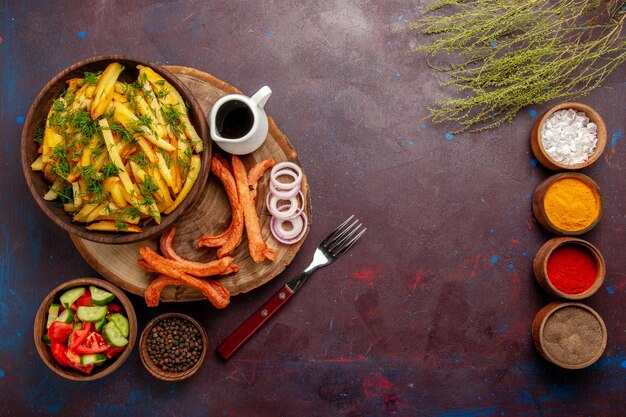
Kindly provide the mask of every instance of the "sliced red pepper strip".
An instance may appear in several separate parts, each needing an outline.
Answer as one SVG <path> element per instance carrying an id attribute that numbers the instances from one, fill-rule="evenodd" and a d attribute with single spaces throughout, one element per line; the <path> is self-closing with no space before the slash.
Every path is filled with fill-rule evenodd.
<path id="1" fill-rule="evenodd" d="M 90 322 L 84 322 L 81 328 L 76 330 L 70 335 L 69 348 L 70 350 L 74 350 L 84 342 L 87 338 L 90 333 L 91 333 L 93 324 Z"/>
<path id="2" fill-rule="evenodd" d="M 59 343 L 65 345 L 73 329 L 73 325 L 69 323 L 59 322 L 55 321 L 49 326 L 47 333 L 50 339 L 51 343 Z"/>

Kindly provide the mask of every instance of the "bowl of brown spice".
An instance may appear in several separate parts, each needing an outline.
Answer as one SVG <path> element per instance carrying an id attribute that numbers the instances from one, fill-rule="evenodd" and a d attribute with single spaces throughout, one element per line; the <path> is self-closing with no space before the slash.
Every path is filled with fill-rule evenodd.
<path id="1" fill-rule="evenodd" d="M 581 369 L 589 366 L 596 362 L 602 355 L 606 347 L 607 341 L 607 332 L 604 322 L 596 311 L 582 303 L 568 302 L 552 302 L 539 311 L 533 322 L 532 333 L 535 345 L 542 356 L 550 362 L 565 369 Z"/>
<path id="2" fill-rule="evenodd" d="M 187 315 L 179 313 L 166 313 L 156 317 L 148 323 L 141 334 L 139 346 L 141 361 L 151 375 L 166 381 L 177 381 L 190 377 L 200 369 L 206 355 L 208 340 L 207 332 L 198 321 Z"/>

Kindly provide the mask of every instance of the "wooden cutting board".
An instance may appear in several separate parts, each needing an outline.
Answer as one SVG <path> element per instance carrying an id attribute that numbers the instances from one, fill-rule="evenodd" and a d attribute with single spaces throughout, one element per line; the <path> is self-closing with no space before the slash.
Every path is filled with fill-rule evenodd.
<path id="1" fill-rule="evenodd" d="M 220 181 L 211 175 L 203 192 L 196 203 L 175 224 L 174 248 L 180 256 L 195 261 L 205 262 L 217 258 L 215 249 L 197 248 L 199 236 L 220 234 L 230 225 L 231 209 L 228 199 Z M 303 243 L 304 239 L 293 245 L 284 245 L 273 239 L 269 226 L 271 217 L 264 204 L 269 187 L 269 173 L 266 173 L 259 184 L 256 208 L 260 218 L 264 239 L 278 254 L 275 262 L 265 261 L 258 264 L 251 259 L 248 249 L 248 241 L 245 235 L 240 246 L 232 255 L 240 269 L 236 274 L 217 278 L 233 295 L 247 292 L 267 282 L 282 272 L 295 256 Z M 140 246 L 158 248 L 158 237 L 130 244 L 112 245 L 97 243 L 71 236 L 73 242 L 80 253 L 89 264 L 104 277 L 116 285 L 134 294 L 142 295 L 154 276 L 141 270 L 137 264 Z M 176 66 L 165 67 L 178 77 L 196 97 L 207 118 L 213 104 L 224 95 L 241 92 L 232 86 L 206 73 L 191 68 Z M 247 170 L 260 161 L 271 158 L 277 162 L 290 161 L 300 164 L 296 153 L 287 139 L 270 117 L 268 135 L 264 143 L 257 151 L 241 158 Z M 166 287 L 161 296 L 161 301 L 192 301 L 205 299 L 199 291 L 185 286 Z M 306 203 L 306 213 L 311 225 L 311 206 L 308 182 L 305 174 L 302 183 L 302 190 Z"/>

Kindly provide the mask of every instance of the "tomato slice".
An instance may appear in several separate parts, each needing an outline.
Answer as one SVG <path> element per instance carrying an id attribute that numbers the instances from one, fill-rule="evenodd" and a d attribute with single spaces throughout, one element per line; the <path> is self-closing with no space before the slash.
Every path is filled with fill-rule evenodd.
<path id="1" fill-rule="evenodd" d="M 50 326 L 47 333 L 49 338 L 50 338 L 51 342 L 56 342 L 65 345 L 67 341 L 69 336 L 73 329 L 73 324 L 54 321 Z"/>
<path id="2" fill-rule="evenodd" d="M 65 366 L 72 366 L 73 364 L 68 358 L 66 354 L 68 348 L 64 344 L 53 341 L 51 343 L 51 348 L 52 354 L 55 359 L 60 365 Z"/>
<path id="3" fill-rule="evenodd" d="M 78 370 L 86 374 L 90 374 L 95 366 L 91 365 L 84 366 L 80 365 L 80 355 L 79 355 L 67 348 L 64 344 L 56 342 L 51 342 L 51 348 L 52 354 L 55 359 L 61 366 L 68 367 Z"/>
<path id="4" fill-rule="evenodd" d="M 81 354 L 89 354 L 106 352 L 111 346 L 105 341 L 102 335 L 97 332 L 91 332 L 83 343 L 74 349 L 75 352 Z"/>
<path id="5" fill-rule="evenodd" d="M 110 346 L 109 349 L 108 349 L 104 352 L 106 357 L 110 359 L 111 358 L 115 356 L 121 352 L 125 349 L 125 345 L 124 347 L 118 347 Z"/>
<path id="6" fill-rule="evenodd" d="M 85 341 L 92 330 L 93 324 L 92 322 L 83 322 L 82 327 L 72 332 L 70 336 L 69 345 L 70 350 L 75 350 L 79 346 Z"/>
<path id="7" fill-rule="evenodd" d="M 84 294 L 80 297 L 78 299 L 75 303 L 76 307 L 83 306 L 93 306 L 93 303 L 89 289 L 87 289 Z"/>
<path id="8" fill-rule="evenodd" d="M 109 303 L 107 306 L 109 313 L 120 313 L 123 311 L 122 307 L 118 305 L 113 303 Z"/>

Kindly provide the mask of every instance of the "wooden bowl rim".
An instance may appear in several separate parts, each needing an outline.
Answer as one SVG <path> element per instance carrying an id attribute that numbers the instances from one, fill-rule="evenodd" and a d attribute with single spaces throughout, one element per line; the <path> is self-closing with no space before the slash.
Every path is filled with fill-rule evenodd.
<path id="1" fill-rule="evenodd" d="M 200 322 L 191 316 L 183 313 L 175 312 L 169 312 L 154 317 L 144 328 L 141 333 L 139 344 L 139 350 L 141 361 L 148 372 L 157 378 L 167 381 L 179 381 L 191 377 L 200 369 L 204 362 L 208 348 L 208 334 Z M 163 371 L 155 365 L 147 352 L 147 342 L 148 334 L 155 324 L 164 319 L 173 317 L 181 318 L 190 322 L 199 330 L 203 341 L 203 348 L 200 356 L 197 362 L 190 368 L 184 371 L 175 373 Z"/>
<path id="2" fill-rule="evenodd" d="M 607 133 L 606 126 L 603 119 L 599 113 L 589 105 L 577 102 L 565 102 L 554 106 L 547 110 L 536 122 L 536 134 L 531 136 L 531 140 L 536 141 L 536 144 L 543 157 L 560 170 L 575 171 L 588 167 L 598 160 L 606 147 L 607 137 Z M 597 125 L 597 143 L 593 153 L 585 162 L 573 165 L 566 165 L 556 161 L 548 155 L 544 147 L 541 138 L 543 125 L 549 116 L 562 109 L 572 109 L 584 112 L 591 121 Z M 549 169 L 553 169 L 553 167 L 545 166 Z M 540 158 L 537 159 L 542 162 Z"/>
<path id="3" fill-rule="evenodd" d="M 537 252 L 536 257 L 542 255 L 541 264 L 542 276 L 535 275 L 540 284 L 543 282 L 559 297 L 569 300 L 581 300 L 589 297 L 596 293 L 603 284 L 606 274 L 606 264 L 604 258 L 598 248 L 589 242 L 583 239 L 574 237 L 558 237 L 548 240 Z M 547 264 L 550 257 L 557 248 L 570 244 L 577 245 L 584 247 L 593 257 L 597 266 L 597 275 L 592 285 L 586 290 L 580 293 L 570 294 L 563 292 L 554 286 L 549 277 L 547 270 Z M 544 249 L 548 250 L 542 254 Z"/>
<path id="4" fill-rule="evenodd" d="M 110 374 L 119 368 L 126 360 L 129 356 L 134 346 L 137 336 L 137 319 L 134 307 L 124 292 L 119 288 L 106 280 L 90 277 L 83 277 L 73 279 L 58 285 L 53 290 L 49 292 L 40 305 L 36 313 L 33 326 L 33 332 L 36 349 L 40 357 L 47 366 L 57 374 L 65 378 L 76 381 L 89 381 L 102 378 Z M 60 367 L 49 354 L 49 349 L 42 340 L 45 328 L 46 320 L 46 316 L 50 305 L 55 298 L 61 291 L 76 287 L 92 285 L 108 290 L 113 293 L 122 305 L 125 311 L 129 324 L 129 342 L 124 351 L 113 360 L 110 364 L 98 371 L 89 375 L 83 374 L 76 370 Z"/>
<path id="5" fill-rule="evenodd" d="M 533 195 L 533 200 L 537 200 L 536 202 L 538 207 L 544 214 L 544 218 L 548 225 L 547 229 L 552 232 L 565 236 L 576 236 L 584 234 L 593 229 L 599 222 L 603 213 L 602 195 L 598 185 L 593 179 L 586 175 L 578 172 L 562 172 L 560 173 L 556 173 L 542 181 L 536 188 Z M 598 199 L 599 210 L 595 220 L 587 227 L 579 230 L 573 231 L 564 230 L 557 226 L 550 220 L 545 212 L 544 200 L 547 190 L 558 180 L 564 178 L 573 178 L 581 180 L 590 186 Z M 541 196 L 537 197 L 538 191 L 543 191 Z M 543 226 L 542 220 L 538 219 Z"/>
<path id="6" fill-rule="evenodd" d="M 97 243 L 116 244 L 123 244 L 136 242 L 160 234 L 172 225 L 187 210 L 192 208 L 206 185 L 210 171 L 210 160 L 212 149 L 208 125 L 203 111 L 198 101 L 188 88 L 171 72 L 162 66 L 139 57 L 113 54 L 115 55 L 101 55 L 81 60 L 64 69 L 51 79 L 40 91 L 31 105 L 22 129 L 21 146 L 21 156 L 22 168 L 28 187 L 39 206 L 50 219 L 68 233 Z M 148 66 L 168 80 L 190 105 L 190 119 L 204 143 L 205 149 L 201 155 L 201 169 L 200 174 L 189 194 L 173 212 L 163 217 L 160 225 L 152 223 L 140 233 L 117 233 L 86 230 L 82 224 L 65 221 L 50 210 L 49 205 L 55 203 L 46 201 L 37 191 L 33 183 L 32 176 L 42 174 L 31 170 L 30 166 L 33 161 L 28 161 L 27 147 L 32 140 L 27 134 L 30 127 L 34 122 L 36 109 L 43 105 L 42 101 L 48 90 L 54 85 L 63 80 L 71 73 L 86 65 L 102 62 L 119 60 L 130 61 L 140 65 Z M 198 123 L 193 122 L 198 119 Z"/>
<path id="7" fill-rule="evenodd" d="M 592 308 L 583 303 L 573 302 L 554 302 L 543 308 L 548 309 L 545 313 L 540 325 L 538 334 L 539 338 L 539 342 L 542 347 L 542 353 L 549 361 L 563 368 L 570 369 L 580 369 L 588 367 L 597 361 L 605 351 L 607 342 L 607 332 L 605 323 L 599 314 Z M 557 311 L 567 307 L 578 307 L 586 310 L 592 314 L 600 324 L 602 336 L 602 340 L 600 348 L 590 360 L 581 364 L 568 364 L 560 361 L 552 356 L 547 350 L 543 348 L 545 339 L 543 334 L 545 325 L 550 317 Z M 543 309 L 538 314 L 538 315 L 542 313 Z"/>

